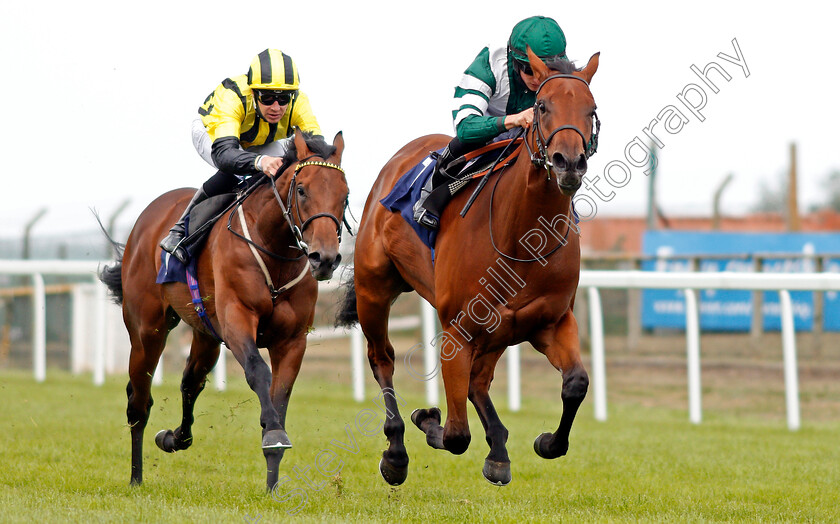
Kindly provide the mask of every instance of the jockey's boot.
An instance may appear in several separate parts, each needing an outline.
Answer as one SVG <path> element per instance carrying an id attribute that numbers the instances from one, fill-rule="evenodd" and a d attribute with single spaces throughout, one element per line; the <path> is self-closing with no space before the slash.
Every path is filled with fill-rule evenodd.
<path id="1" fill-rule="evenodd" d="M 160 246 L 163 250 L 170 253 L 185 265 L 187 263 L 188 257 L 185 249 L 180 245 L 186 235 L 185 224 L 185 220 L 193 208 L 208 197 L 202 186 L 196 192 L 178 220 L 170 230 L 169 234 L 161 241 Z"/>
<path id="2" fill-rule="evenodd" d="M 438 156 L 434 170 L 422 189 L 420 197 L 413 207 L 414 220 L 422 226 L 430 230 L 437 230 L 440 225 L 440 217 L 445 206 L 450 200 L 452 195 L 446 185 L 446 181 L 454 178 L 449 172 L 460 167 L 461 162 L 457 162 L 458 166 L 453 164 L 454 157 L 448 145 Z"/>

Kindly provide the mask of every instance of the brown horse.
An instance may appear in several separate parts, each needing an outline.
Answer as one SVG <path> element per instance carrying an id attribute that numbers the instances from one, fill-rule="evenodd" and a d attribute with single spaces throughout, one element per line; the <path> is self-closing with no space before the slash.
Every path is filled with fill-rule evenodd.
<path id="1" fill-rule="evenodd" d="M 159 242 L 179 216 L 195 190 L 178 188 L 157 198 L 140 215 L 115 266 L 105 268 L 99 276 L 123 306 L 123 317 L 131 341 L 127 414 L 132 440 L 131 484 L 141 484 L 143 436 L 152 403 L 151 380 L 170 330 L 182 319 L 193 329 L 193 338 L 181 385 L 183 400 L 183 419 L 178 429 L 161 431 L 154 440 L 167 453 L 191 446 L 194 403 L 219 355 L 220 347 L 215 331 L 243 367 L 247 382 L 260 401 L 263 451 L 267 462 L 267 486 L 269 490 L 277 483 L 278 467 L 286 448 L 292 447 L 284 428 L 290 395 L 304 354 L 308 329 L 312 324 L 319 280 L 329 279 L 341 259 L 338 250 L 348 188 L 340 162 L 345 142 L 339 132 L 331 145 L 297 131 L 277 178 L 263 180 L 241 203 L 246 233 L 234 207 L 232 220 L 220 220 L 214 225 L 197 259 L 197 275 L 203 304 L 213 330 L 202 323 L 185 283 L 155 284 L 162 263 Z M 268 348 L 271 364 L 270 370 L 257 348 Z M 298 281 L 285 291 L 282 284 Z"/>
<path id="2" fill-rule="evenodd" d="M 563 412 L 557 431 L 537 436 L 534 449 L 542 458 L 556 458 L 567 453 L 571 425 L 588 388 L 588 376 L 581 361 L 577 326 L 573 309 L 580 268 L 579 232 L 572 217 L 571 202 L 597 144 L 596 105 L 588 85 L 598 67 L 599 55 L 593 55 L 586 67 L 578 71 L 567 61 L 551 70 L 529 50 L 529 60 L 541 84 L 536 96 L 535 121 L 525 136 L 523 152 L 477 198 L 466 216 L 458 217 L 472 191 L 458 192 L 443 214 L 434 257 L 399 213 L 388 210 L 378 202 L 391 191 L 400 177 L 432 151 L 441 149 L 450 139 L 442 135 L 424 136 L 406 145 L 384 166 L 369 195 L 356 238 L 354 278 L 337 321 L 347 326 L 358 319 L 367 340 L 369 361 L 375 378 L 383 391 L 389 416 L 383 429 L 389 443 L 380 462 L 380 472 L 390 485 L 402 484 L 408 473 L 408 458 L 403 440 L 405 426 L 400 416 L 393 385 L 395 351 L 387 335 L 390 306 L 399 294 L 414 290 L 436 307 L 443 330 L 432 343 L 440 349 L 447 408 L 446 423 L 442 428 L 439 408 L 415 410 L 410 419 L 425 433 L 429 446 L 461 455 L 471 443 L 465 401 L 471 400 L 482 422 L 490 449 L 482 472 L 487 480 L 502 486 L 511 480 L 510 460 L 505 446 L 508 435 L 488 395 L 497 362 L 507 347 L 527 340 L 561 372 Z"/>

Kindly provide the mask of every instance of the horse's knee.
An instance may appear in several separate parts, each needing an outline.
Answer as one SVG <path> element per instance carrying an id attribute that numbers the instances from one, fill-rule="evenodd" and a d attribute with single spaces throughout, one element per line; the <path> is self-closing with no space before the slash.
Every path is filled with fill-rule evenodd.
<path id="1" fill-rule="evenodd" d="M 563 400 L 576 401 L 582 401 L 586 395 L 588 390 L 589 380 L 588 374 L 584 370 L 579 368 L 580 369 L 574 371 L 564 378 L 563 383 L 562 393 L 561 395 Z"/>

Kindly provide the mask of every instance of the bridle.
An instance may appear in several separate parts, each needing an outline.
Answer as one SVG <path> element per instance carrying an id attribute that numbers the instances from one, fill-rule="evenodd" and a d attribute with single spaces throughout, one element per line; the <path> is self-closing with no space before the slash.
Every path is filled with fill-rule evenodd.
<path id="1" fill-rule="evenodd" d="M 544 112 L 539 101 L 539 93 L 547 82 L 554 79 L 566 78 L 581 81 L 589 88 L 587 81 L 577 76 L 568 74 L 555 74 L 542 81 L 536 92 L 536 98 L 534 106 L 534 124 L 530 130 L 536 144 L 536 151 L 531 149 L 529 138 L 525 136 L 524 142 L 532 163 L 539 169 L 545 169 L 550 179 L 553 165 L 547 156 L 547 148 L 553 138 L 558 132 L 569 129 L 576 132 L 581 138 L 584 145 L 585 155 L 587 159 L 597 152 L 598 136 L 600 129 L 600 121 L 594 111 L 592 115 L 593 121 L 593 131 L 588 142 L 582 131 L 574 125 L 564 125 L 557 127 L 545 138 L 540 125 L 540 114 Z M 529 263 L 545 259 L 567 244 L 566 238 L 571 228 L 567 229 L 561 241 L 545 255 L 525 259 L 514 257 L 503 252 L 496 246 L 492 229 L 492 216 L 493 200 L 498 183 L 501 178 L 500 172 L 490 196 L 489 225 L 491 245 L 498 254 L 511 261 Z M 570 215 L 574 215 L 574 210 L 570 202 Z"/>
<path id="2" fill-rule="evenodd" d="M 285 261 L 295 261 L 307 256 L 309 247 L 303 239 L 303 232 L 315 219 L 323 217 L 330 218 L 336 225 L 336 232 L 339 244 L 341 243 L 343 223 L 352 236 L 352 229 L 346 219 L 346 214 L 349 203 L 349 196 L 345 199 L 341 220 L 329 213 L 317 213 L 304 220 L 301 215 L 295 189 L 297 185 L 296 176 L 301 169 L 308 166 L 316 166 L 327 167 L 345 173 L 341 166 L 324 161 L 311 161 L 315 154 L 299 162 L 294 171 L 287 196 L 288 207 L 283 201 L 277 188 L 277 183 L 279 179 L 292 163 L 284 163 L 274 176 L 266 176 L 251 187 L 255 187 L 264 181 L 268 181 L 284 218 L 290 229 L 296 245 L 288 247 L 302 251 L 298 257 L 287 257 L 274 253 L 252 241 L 248 235 L 241 234 L 233 230 L 231 224 L 234 213 L 233 211 L 228 218 L 227 230 L 254 248 L 274 259 Z M 236 204 L 237 208 L 242 206 L 243 197 Z M 292 209 L 296 210 L 297 223 L 292 213 Z"/>
<path id="3" fill-rule="evenodd" d="M 534 123 L 532 131 L 537 151 L 532 151 L 529 140 L 525 139 L 525 144 L 533 164 L 539 168 L 543 168 L 550 172 L 550 168 L 554 166 L 547 156 L 547 147 L 555 135 L 560 131 L 569 129 L 576 132 L 581 138 L 584 145 L 585 155 L 587 159 L 597 152 L 598 142 L 598 136 L 600 129 L 600 121 L 594 111 L 592 115 L 593 121 L 593 131 L 588 142 L 582 131 L 574 125 L 562 125 L 554 130 L 545 138 L 540 124 L 540 113 L 544 112 L 539 101 L 539 94 L 544 85 L 550 80 L 562 78 L 573 79 L 582 82 L 589 88 L 588 82 L 578 76 L 567 74 L 555 74 L 542 81 L 536 92 L 536 99 L 534 107 Z"/>
<path id="4" fill-rule="evenodd" d="M 304 220 L 300 212 L 296 189 L 298 172 L 303 168 L 309 166 L 315 166 L 326 167 L 337 170 L 344 174 L 344 170 L 341 166 L 323 160 L 319 161 L 309 160 L 314 157 L 307 157 L 295 166 L 287 197 L 288 208 L 284 203 L 276 186 L 277 180 L 285 169 L 281 168 L 275 177 L 271 178 L 271 183 L 275 198 L 279 205 L 282 213 L 289 226 L 296 243 L 295 247 L 308 256 L 308 246 L 302 236 L 306 228 L 315 220 L 323 217 L 331 219 L 336 225 L 336 232 L 339 244 L 342 237 L 342 226 L 346 225 L 352 235 L 352 230 L 347 222 L 346 213 L 349 202 L 349 196 L 345 200 L 341 220 L 329 213 L 315 213 Z M 292 209 L 295 209 L 296 218 L 292 213 Z"/>

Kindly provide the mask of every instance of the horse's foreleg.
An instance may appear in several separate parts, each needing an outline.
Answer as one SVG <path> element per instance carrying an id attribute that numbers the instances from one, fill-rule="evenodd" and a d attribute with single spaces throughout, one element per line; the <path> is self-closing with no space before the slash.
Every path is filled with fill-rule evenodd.
<path id="1" fill-rule="evenodd" d="M 224 336 L 231 351 L 236 359 L 242 367 L 249 387 L 256 393 L 261 406 L 260 421 L 262 429 L 262 449 L 273 448 L 290 448 L 291 444 L 279 419 L 278 413 L 273 404 L 270 393 L 271 379 L 271 370 L 260 354 L 256 345 L 257 319 L 252 315 L 239 311 L 227 311 L 225 322 L 226 328 Z"/>
<path id="2" fill-rule="evenodd" d="M 383 286 L 376 289 L 367 289 L 359 285 L 356 289 L 357 297 L 357 308 L 360 324 L 367 340 L 369 363 L 374 376 L 381 389 L 381 396 L 386 414 L 383 430 L 388 442 L 388 447 L 383 453 L 379 466 L 380 472 L 385 480 L 391 485 L 401 485 L 407 477 L 409 460 L 404 443 L 405 425 L 399 412 L 396 393 L 393 387 L 394 362 L 395 356 L 394 349 L 389 339 L 387 326 L 390 309 L 391 297 L 380 293 Z M 357 269 L 356 283 L 364 282 L 359 276 Z"/>
<path id="3" fill-rule="evenodd" d="M 270 392 L 273 404 L 277 412 L 280 425 L 285 428 L 287 411 L 293 386 L 300 370 L 306 346 L 306 335 L 302 335 L 288 343 L 270 348 L 269 352 L 271 360 L 272 376 L 272 382 Z M 267 463 L 267 490 L 271 491 L 277 483 L 279 474 L 279 465 L 283 457 L 286 448 L 278 447 L 276 448 L 264 448 L 263 452 Z"/>
<path id="4" fill-rule="evenodd" d="M 497 485 L 507 485 L 511 480 L 511 474 L 510 461 L 506 447 L 508 436 L 508 431 L 502 423 L 489 396 L 489 388 L 494 376 L 495 367 L 503 352 L 494 352 L 482 356 L 474 361 L 471 374 L 469 393 L 468 397 L 475 407 L 484 428 L 490 451 L 486 459 L 482 472 L 485 478 L 490 482 Z"/>
<path id="5" fill-rule="evenodd" d="M 444 448 L 452 453 L 457 455 L 462 454 L 468 449 L 471 439 L 466 407 L 473 356 L 473 348 L 466 343 L 451 358 L 445 359 L 442 348 L 442 363 L 441 367 L 447 404 L 447 414 L 442 436 Z"/>
<path id="6" fill-rule="evenodd" d="M 131 435 L 131 485 L 138 485 L 142 483 L 143 457 L 143 436 L 153 402 L 151 394 L 151 386 L 153 374 L 162 352 L 165 338 L 165 331 L 158 329 L 151 329 L 142 337 L 135 331 L 129 328 L 131 343 L 131 350 L 129 362 L 129 381 L 126 388 L 127 400 L 127 408 L 126 413 Z"/>
<path id="7" fill-rule="evenodd" d="M 441 417 L 439 408 L 416 410 L 412 414 L 412 422 L 426 434 L 428 444 L 435 449 L 445 449 L 456 455 L 464 453 L 468 448 L 471 438 L 466 410 L 466 402 L 469 390 L 469 382 L 472 357 L 472 347 L 467 344 L 453 346 L 453 334 L 445 331 L 438 341 L 441 346 L 441 367 L 447 404 L 447 416 L 445 426 L 440 426 Z"/>
<path id="8" fill-rule="evenodd" d="M 174 430 L 161 430 L 155 437 L 155 441 L 158 447 L 167 452 L 187 449 L 193 443 L 191 428 L 194 421 L 194 408 L 197 397 L 204 388 L 207 375 L 217 362 L 220 348 L 218 342 L 212 337 L 195 329 L 193 333 L 190 355 L 187 361 L 181 383 L 182 403 L 182 421 L 180 426 Z"/>
<path id="9" fill-rule="evenodd" d="M 575 416 L 587 392 L 589 381 L 588 375 L 581 361 L 577 322 L 570 309 L 552 332 L 546 333 L 543 339 L 538 338 L 534 342 L 535 348 L 546 355 L 552 365 L 562 373 L 563 380 L 562 393 L 563 411 L 559 425 L 555 433 L 543 433 L 535 440 L 534 447 L 537 454 L 544 458 L 556 458 L 566 454 L 569 444 L 569 436 Z"/>

